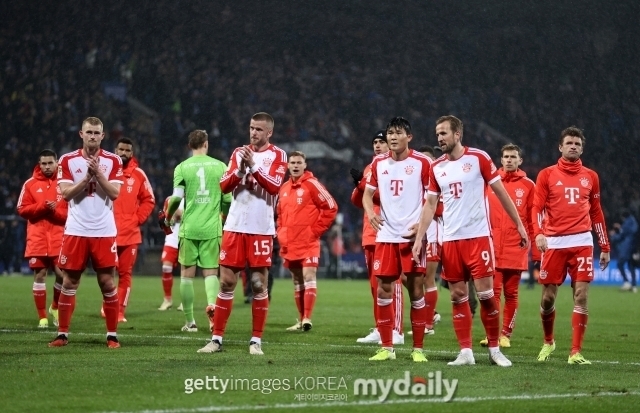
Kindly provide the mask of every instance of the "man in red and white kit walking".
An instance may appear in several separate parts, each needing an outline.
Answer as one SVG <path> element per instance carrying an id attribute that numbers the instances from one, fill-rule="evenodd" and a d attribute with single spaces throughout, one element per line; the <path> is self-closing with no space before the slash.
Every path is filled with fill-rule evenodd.
<path id="1" fill-rule="evenodd" d="M 427 200 L 421 214 L 413 250 L 414 260 L 418 261 L 424 235 L 432 221 L 440 195 L 442 195 L 444 228 L 442 252 L 443 278 L 448 281 L 453 307 L 452 315 L 454 327 L 461 351 L 456 359 L 448 365 L 475 365 L 475 360 L 472 350 L 472 316 L 469 304 L 467 281 L 473 279 L 481 306 L 481 317 L 488 339 L 490 362 L 506 368 L 513 364 L 500 352 L 498 341 L 500 328 L 499 313 L 493 291 L 493 277 L 495 262 L 487 206 L 486 191 L 489 184 L 516 227 L 523 248 L 528 248 L 528 236 L 515 207 L 502 185 L 497 169 L 486 152 L 461 145 L 464 124 L 454 116 L 443 116 L 436 121 L 436 133 L 439 144 L 445 154 L 432 163 Z"/>
<path id="2" fill-rule="evenodd" d="M 568 272 L 572 282 L 574 306 L 572 320 L 572 344 L 568 364 L 592 364 L 581 355 L 581 350 L 588 319 L 588 309 L 587 304 L 589 284 L 594 278 L 593 261 L 593 241 L 591 230 L 595 231 L 601 251 L 599 263 L 601 271 L 606 268 L 610 260 L 610 246 L 600 201 L 600 184 L 598 174 L 594 171 L 583 166 L 580 157 L 583 153 L 585 141 L 584 134 L 579 128 L 573 126 L 563 130 L 560 136 L 559 149 L 561 156 L 556 165 L 545 168 L 539 174 L 536 181 L 534 202 L 532 210 L 536 246 L 542 253 L 539 282 L 543 287 L 541 305 L 541 314 L 544 336 L 544 343 L 538 357 L 538 361 L 548 361 L 556 346 L 554 338 L 555 304 L 558 288 L 564 281 Z"/>
<path id="3" fill-rule="evenodd" d="M 40 151 L 38 165 L 34 168 L 32 177 L 24 183 L 17 205 L 17 211 L 20 216 L 28 221 L 25 256 L 29 261 L 30 268 L 34 270 L 33 296 L 39 319 L 39 328 L 47 328 L 49 324 L 46 312 L 46 280 L 48 269 L 54 270 L 55 280 L 53 288 L 53 300 L 48 312 L 54 317 L 54 325 L 58 326 L 58 302 L 62 284 L 62 273 L 58 266 L 58 260 L 63 233 L 68 211 L 68 203 L 62 198 L 57 182 L 57 175 L 58 159 L 56 153 L 48 149 Z"/>
<path id="4" fill-rule="evenodd" d="M 280 189 L 277 206 L 277 236 L 280 247 L 280 254 L 284 260 L 284 267 L 290 271 L 294 286 L 294 298 L 299 315 L 298 321 L 287 331 L 309 331 L 312 327 L 311 319 L 317 296 L 317 286 L 316 275 L 320 257 L 320 238 L 332 224 L 338 212 L 338 208 L 334 199 L 324 186 L 315 178 L 312 172 L 306 170 L 306 155 L 299 151 L 292 151 L 288 157 L 288 167 L 290 179 L 286 181 Z"/>
<path id="5" fill-rule="evenodd" d="M 155 207 L 155 199 L 151 185 L 144 171 L 140 168 L 137 160 L 134 156 L 133 142 L 129 138 L 123 137 L 118 140 L 115 153 L 122 159 L 123 167 L 123 187 L 118 197 L 114 202 L 114 212 L 117 230 L 117 235 L 116 239 L 118 255 L 117 273 L 118 271 L 119 322 L 127 322 L 125 312 L 130 296 L 132 284 L 132 272 L 137 258 L 138 248 L 142 241 L 140 227 L 147 219 Z"/>
<path id="6" fill-rule="evenodd" d="M 249 344 L 249 353 L 253 355 L 262 355 L 261 342 L 269 306 L 268 293 L 268 272 L 272 262 L 273 239 L 275 234 L 274 212 L 279 190 L 284 181 L 284 176 L 287 169 L 287 154 L 269 141 L 273 134 L 274 122 L 273 117 L 267 113 L 261 112 L 252 116 L 250 123 L 250 145 L 237 148 L 232 153 L 228 168 L 220 182 L 223 193 L 233 193 L 233 199 L 224 227 L 220 253 L 220 291 L 215 305 L 213 334 L 210 342 L 197 352 L 212 353 L 221 351 L 223 337 L 228 319 L 232 311 L 234 292 L 239 273 L 248 264 L 250 271 L 249 277 L 253 292 L 252 309 L 252 334 Z"/>
<path id="7" fill-rule="evenodd" d="M 500 203 L 494 192 L 489 189 L 490 222 L 493 236 L 496 262 L 493 283 L 493 288 L 498 308 L 501 309 L 501 295 L 503 290 L 505 299 L 503 310 L 502 330 L 499 339 L 499 347 L 511 347 L 510 339 L 514 328 L 518 306 L 518 292 L 522 271 L 528 269 L 528 251 L 520 247 L 520 237 L 515 226 Z M 502 167 L 499 171 L 505 189 L 516 207 L 521 220 L 525 226 L 530 240 L 533 236 L 532 210 L 535 184 L 519 167 L 523 162 L 521 149 L 517 145 L 509 144 L 502 147 L 501 152 L 501 161 Z M 540 254 L 536 248 L 532 247 L 533 261 L 540 261 Z M 479 343 L 484 346 L 489 345 L 486 337 Z"/>
<path id="8" fill-rule="evenodd" d="M 114 269 L 118 261 L 116 239 L 117 232 L 113 211 L 113 201 L 118 197 L 123 175 L 121 158 L 113 153 L 100 149 L 100 144 L 104 136 L 103 125 L 99 118 L 89 117 L 84 120 L 79 134 L 83 142 L 82 148 L 64 155 L 59 159 L 58 174 L 58 183 L 63 198 L 69 202 L 69 210 L 59 257 L 59 265 L 63 272 L 63 283 L 59 303 L 59 325 L 57 337 L 49 343 L 49 347 L 59 347 L 67 345 L 70 321 L 75 307 L 75 294 L 89 258 L 91 259 L 103 297 L 103 306 L 105 314 L 107 331 L 107 344 L 109 348 L 120 348 L 117 336 L 118 312 L 118 295 L 114 280 Z"/>
<path id="9" fill-rule="evenodd" d="M 412 261 L 411 243 L 403 236 L 408 235 L 419 218 L 423 198 L 429 181 L 430 159 L 425 155 L 409 148 L 409 143 L 413 138 L 410 123 L 402 117 L 395 117 L 387 125 L 386 134 L 390 152 L 376 156 L 371 166 L 371 173 L 367 180 L 366 187 L 362 201 L 371 226 L 377 231 L 373 265 L 374 274 L 378 279 L 377 302 L 377 327 L 381 337 L 382 346 L 370 360 L 375 361 L 391 360 L 396 358 L 392 338 L 394 311 L 392 306 L 394 285 L 401 277 L 406 276 L 406 285 L 411 303 L 410 315 L 413 335 L 413 350 L 410 356 L 414 362 L 426 362 L 423 347 L 427 311 L 424 298 L 423 280 L 426 264 L 424 260 Z M 374 211 L 373 196 L 377 189 L 380 197 L 380 213 Z"/>
<path id="10" fill-rule="evenodd" d="M 373 267 L 375 247 L 376 232 L 372 227 L 365 213 L 363 220 L 362 243 L 370 284 L 371 292 L 373 300 L 373 307 L 374 323 L 376 322 L 377 304 L 377 278 L 373 273 Z M 394 286 L 393 301 L 392 305 L 394 309 L 393 344 L 398 345 L 404 344 L 403 324 L 404 297 L 402 287 L 402 283 L 397 281 Z M 366 186 L 366 182 L 371 173 L 371 163 L 365 167 L 363 172 L 353 169 L 350 171 L 356 186 L 353 191 L 351 197 L 352 204 L 359 208 L 363 208 L 362 199 Z M 375 135 L 372 142 L 374 154 L 374 157 L 389 152 L 385 130 L 380 130 Z M 357 343 L 380 343 L 381 339 L 377 327 L 372 329 L 368 335 L 357 339 Z M 380 200 L 378 191 L 375 191 L 373 196 L 374 210 L 376 214 L 380 214 Z"/>

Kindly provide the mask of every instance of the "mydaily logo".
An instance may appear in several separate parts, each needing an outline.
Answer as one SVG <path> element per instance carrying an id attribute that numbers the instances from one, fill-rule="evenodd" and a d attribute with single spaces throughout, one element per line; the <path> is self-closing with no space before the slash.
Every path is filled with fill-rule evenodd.
<path id="1" fill-rule="evenodd" d="M 444 402 L 450 401 L 453 397 L 457 388 L 458 379 L 442 379 L 442 371 L 429 372 L 426 378 L 419 376 L 411 377 L 410 371 L 404 371 L 404 378 L 396 379 L 365 379 L 359 378 L 354 381 L 354 396 L 376 396 L 379 401 L 383 402 L 392 394 L 403 397 L 411 396 L 436 397 L 441 397 Z"/>

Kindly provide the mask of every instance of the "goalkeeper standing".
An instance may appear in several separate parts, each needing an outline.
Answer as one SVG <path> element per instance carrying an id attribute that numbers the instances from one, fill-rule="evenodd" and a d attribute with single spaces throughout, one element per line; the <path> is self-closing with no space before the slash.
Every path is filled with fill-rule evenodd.
<path id="1" fill-rule="evenodd" d="M 174 173 L 174 189 L 166 211 L 160 214 L 160 224 L 165 231 L 179 206 L 181 200 L 185 198 L 184 209 L 179 234 L 179 246 L 178 261 L 181 265 L 181 280 L 180 289 L 186 322 L 181 331 L 198 332 L 193 313 L 194 291 L 193 282 L 196 272 L 196 265 L 201 268 L 204 278 L 208 305 L 205 310 L 209 319 L 210 329 L 213 330 L 213 315 L 217 296 L 219 291 L 218 264 L 222 231 L 222 215 L 227 213 L 232 199 L 231 194 L 223 194 L 220 188 L 220 180 L 226 169 L 226 164 L 207 155 L 208 147 L 208 136 L 205 130 L 195 130 L 188 135 L 188 144 L 193 156 L 176 166 Z"/>

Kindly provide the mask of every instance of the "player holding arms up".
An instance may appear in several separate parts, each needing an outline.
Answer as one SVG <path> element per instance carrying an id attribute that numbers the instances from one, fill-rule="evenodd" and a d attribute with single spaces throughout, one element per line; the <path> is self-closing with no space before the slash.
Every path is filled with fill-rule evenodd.
<path id="1" fill-rule="evenodd" d="M 124 186 L 119 196 L 114 202 L 114 211 L 118 233 L 116 239 L 118 255 L 117 271 L 119 276 L 118 283 L 119 311 L 118 322 L 126 322 L 125 313 L 132 286 L 132 272 L 137 257 L 138 247 L 142 240 L 140 227 L 147 219 L 155 207 L 155 199 L 151 185 L 144 171 L 139 167 L 133 151 L 133 142 L 128 138 L 120 138 L 117 143 L 115 153 L 122 159 L 123 167 L 123 178 Z"/>
<path id="2" fill-rule="evenodd" d="M 286 330 L 292 331 L 302 330 L 309 331 L 312 327 L 311 318 L 317 294 L 316 275 L 320 254 L 320 237 L 331 225 L 338 211 L 336 202 L 326 189 L 313 175 L 310 171 L 306 171 L 306 157 L 304 153 L 295 151 L 288 155 L 288 168 L 290 175 L 290 179 L 284 183 L 279 192 L 279 198 L 277 206 L 277 236 L 281 247 L 280 254 L 284 261 L 284 267 L 289 269 L 294 283 L 294 298 L 299 314 L 299 318 L 295 325 Z"/>
<path id="3" fill-rule="evenodd" d="M 110 349 L 120 347 L 117 337 L 118 311 L 118 296 L 114 281 L 114 269 L 117 263 L 116 228 L 113 210 L 113 201 L 118 197 L 123 175 L 121 158 L 114 154 L 100 149 L 100 143 L 104 137 L 103 124 L 98 118 L 90 117 L 84 120 L 79 134 L 83 141 L 83 148 L 64 155 L 59 159 L 58 174 L 58 182 L 63 198 L 69 202 L 69 210 L 59 257 L 59 265 L 63 272 L 63 283 L 59 303 L 59 322 L 58 335 L 48 346 L 59 347 L 67 345 L 70 322 L 75 305 L 75 294 L 88 259 L 91 259 L 103 297 L 103 307 L 105 314 L 107 333 L 107 344 Z"/>
<path id="4" fill-rule="evenodd" d="M 439 144 L 445 155 L 434 161 L 431 170 L 427 200 L 421 212 L 416 241 L 413 247 L 414 260 L 419 260 L 422 238 L 432 221 L 440 195 L 442 195 L 444 228 L 442 251 L 443 279 L 448 280 L 453 308 L 452 316 L 454 327 L 461 351 L 455 361 L 447 364 L 452 365 L 475 364 L 472 348 L 472 316 L 469 303 L 467 280 L 473 278 L 481 306 L 481 318 L 487 335 L 491 362 L 503 367 L 511 366 L 511 362 L 501 353 L 498 345 L 499 331 L 499 313 L 493 291 L 494 256 L 486 200 L 486 186 L 490 185 L 511 219 L 516 225 L 523 249 L 529 246 L 527 233 L 510 198 L 504 188 L 497 170 L 490 157 L 483 151 L 461 145 L 464 124 L 455 116 L 443 116 L 436 121 L 436 133 Z"/>
<path id="5" fill-rule="evenodd" d="M 250 123 L 250 144 L 234 150 L 227 169 L 220 183 L 223 192 L 233 194 L 233 199 L 225 225 L 220 253 L 221 281 L 221 290 L 215 303 L 214 330 L 211 342 L 197 352 L 211 353 L 220 351 L 227 322 L 232 310 L 234 292 L 239 273 L 248 264 L 250 271 L 249 277 L 253 292 L 252 308 L 253 330 L 249 345 L 250 354 L 263 355 L 261 348 L 261 339 L 266 321 L 269 304 L 267 286 L 268 269 L 271 265 L 273 238 L 275 234 L 274 212 L 278 192 L 283 182 L 287 166 L 287 155 L 283 150 L 273 145 L 269 141 L 273 133 L 274 121 L 270 114 L 261 112 L 252 116 Z"/>
<path id="6" fill-rule="evenodd" d="M 171 308 L 173 304 L 172 299 L 173 277 L 173 269 L 178 263 L 179 234 L 181 218 L 184 210 L 184 199 L 182 199 L 177 210 L 174 214 L 170 223 L 171 233 L 165 235 L 165 240 L 161 256 L 162 272 L 162 282 L 164 293 L 164 298 L 162 303 L 158 310 L 165 311 Z M 168 210 L 169 201 L 171 197 L 170 196 L 165 199 L 163 207 L 159 214 L 167 215 L 164 211 Z M 182 304 L 177 308 L 178 312 L 183 310 Z"/>
<path id="7" fill-rule="evenodd" d="M 38 165 L 34 168 L 32 177 L 24 183 L 17 205 L 17 211 L 20 216 L 28 221 L 25 256 L 29 261 L 29 265 L 34 271 L 33 295 L 39 318 L 39 328 L 48 328 L 48 320 L 46 314 L 46 277 L 49 268 L 55 272 L 55 282 L 53 288 L 53 300 L 49 310 L 54 319 L 54 325 L 58 326 L 58 301 L 62 285 L 62 273 L 58 266 L 58 261 L 64 226 L 67 216 L 68 204 L 61 196 L 56 174 L 58 166 L 56 153 L 48 149 L 40 152 Z"/>
<path id="8" fill-rule="evenodd" d="M 200 267 L 203 273 L 208 304 L 205 311 L 209 319 L 209 330 L 213 327 L 214 304 L 220 285 L 218 276 L 220 239 L 222 232 L 222 221 L 221 214 L 226 214 L 231 200 L 230 196 L 222 193 L 220 182 L 226 167 L 224 163 L 207 155 L 208 149 L 208 136 L 205 130 L 193 130 L 188 137 L 189 147 L 192 151 L 192 156 L 175 167 L 174 174 L 174 190 L 168 204 L 165 219 L 160 221 L 161 227 L 168 228 L 184 197 L 184 210 L 179 231 L 180 244 L 178 261 L 181 265 L 181 280 L 180 289 L 183 308 L 186 322 L 181 331 L 198 332 L 193 314 L 194 292 L 193 283 L 196 273 L 196 265 Z"/>
<path id="9" fill-rule="evenodd" d="M 364 213 L 362 239 L 362 245 L 364 253 L 373 301 L 373 306 L 374 322 L 376 321 L 377 305 L 377 278 L 373 273 L 373 267 L 375 247 L 376 232 L 372 227 L 367 217 L 366 213 Z M 403 306 L 404 304 L 402 286 L 400 282 L 396 282 L 394 286 L 393 301 L 394 312 L 393 345 L 404 344 L 403 323 Z M 371 172 L 371 163 L 365 167 L 363 173 L 353 168 L 350 172 L 354 180 L 355 187 L 351 196 L 351 201 L 357 208 L 363 208 L 362 201 L 363 196 L 366 186 L 366 182 Z M 387 153 L 389 149 L 387 144 L 386 131 L 381 129 L 375 135 L 372 142 L 374 154 L 374 157 L 381 154 Z M 373 328 L 369 335 L 357 339 L 357 343 L 380 343 L 380 335 L 377 328 Z M 380 214 L 380 202 L 377 190 L 373 195 L 374 209 L 375 214 Z"/>
<path id="10" fill-rule="evenodd" d="M 574 305 L 572 320 L 572 345 L 568 364 L 592 364 L 580 354 L 587 323 L 588 313 L 587 303 L 589 284 L 593 279 L 593 241 L 591 230 L 595 231 L 601 250 L 599 264 L 601 271 L 606 268 L 610 259 L 610 248 L 603 214 L 600 203 L 600 187 L 599 178 L 596 172 L 583 166 L 580 157 L 583 152 L 585 140 L 582 130 L 572 126 L 562 131 L 559 146 L 561 156 L 556 165 L 543 169 L 537 177 L 532 212 L 536 246 L 543 253 L 541 263 L 539 281 L 542 285 L 541 315 L 544 335 L 544 344 L 538 356 L 538 361 L 548 361 L 556 346 L 554 338 L 555 302 L 559 285 L 563 283 L 568 272 L 572 281 Z M 544 228 L 540 227 L 544 216 Z"/>
<path id="11" fill-rule="evenodd" d="M 395 282 L 404 274 L 411 303 L 410 315 L 413 334 L 413 349 L 411 356 L 414 362 L 427 362 L 422 350 L 426 321 L 426 309 L 424 297 L 423 280 L 426 265 L 424 259 L 414 262 L 411 255 L 411 244 L 402 236 L 411 232 L 411 228 L 419 219 L 422 202 L 429 178 L 430 162 L 428 157 L 409 148 L 409 143 L 412 139 L 411 127 L 408 121 L 401 117 L 395 117 L 388 124 L 386 130 L 390 152 L 374 157 L 363 198 L 363 205 L 372 228 L 377 231 L 373 268 L 378 280 L 377 301 L 377 326 L 382 342 L 382 348 L 368 360 L 378 361 L 395 359 L 396 355 L 393 348 L 392 333 L 394 314 L 392 303 L 392 296 Z M 380 192 L 380 215 L 374 211 L 373 196 L 376 189 Z"/>
<path id="12" fill-rule="evenodd" d="M 510 347 L 510 339 L 515 323 L 518 306 L 518 292 L 522 270 L 528 270 L 528 250 L 520 247 L 520 236 L 515 226 L 500 203 L 494 192 L 489 189 L 490 221 L 493 237 L 496 261 L 493 282 L 493 288 L 498 310 L 501 306 L 501 292 L 504 291 L 505 301 L 503 312 L 502 330 L 499 339 L 499 347 Z M 531 209 L 533 205 L 534 189 L 535 183 L 526 177 L 526 173 L 518 167 L 522 164 L 522 154 L 520 149 L 517 145 L 509 144 L 502 147 L 501 152 L 501 161 L 502 167 L 499 171 L 504 187 L 514 204 L 530 238 L 533 236 L 533 226 L 531 218 Z M 533 252 L 533 261 L 540 261 L 540 254 L 534 246 Z M 489 345 L 486 338 L 479 343 L 484 346 Z"/>

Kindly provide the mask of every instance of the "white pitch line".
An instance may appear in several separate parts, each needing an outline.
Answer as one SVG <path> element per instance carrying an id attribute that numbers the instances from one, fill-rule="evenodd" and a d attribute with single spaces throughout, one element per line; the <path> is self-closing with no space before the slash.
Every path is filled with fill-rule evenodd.
<path id="1" fill-rule="evenodd" d="M 194 336 L 192 332 L 187 335 L 143 335 L 118 333 L 119 338 L 154 338 L 163 339 L 190 340 L 208 342 L 209 338 Z M 55 333 L 55 331 L 8 329 L 0 329 L 0 333 L 29 333 L 50 334 Z M 322 346 L 336 348 L 362 349 L 363 348 L 375 348 L 374 346 L 362 345 L 326 344 L 322 344 Z M 593 363 L 599 364 L 626 365 L 636 365 L 640 366 L 640 362 L 623 362 L 619 361 L 589 360 Z M 286 345 L 299 346 L 317 346 L 317 344 L 308 343 L 286 342 L 278 343 L 263 341 L 263 344 Z M 458 355 L 457 351 L 423 349 L 425 353 L 433 354 L 454 355 Z M 106 333 L 94 333 L 72 332 L 70 336 L 106 337 Z M 225 343 L 240 344 L 246 344 L 246 341 L 236 340 L 225 340 Z M 488 353 L 482 352 L 474 352 L 475 357 L 488 358 Z M 412 350 L 411 348 L 395 347 L 396 352 L 408 352 Z M 510 358 L 522 359 L 524 360 L 531 359 L 531 357 L 516 355 L 511 355 Z"/>
<path id="2" fill-rule="evenodd" d="M 330 407 L 328 408 L 380 405 L 430 403 L 446 403 L 440 398 L 418 398 L 391 400 L 380 402 L 376 400 L 365 400 L 353 402 L 315 403 L 290 403 L 292 404 L 281 403 L 270 405 L 219 406 L 209 406 L 193 408 L 164 409 L 152 410 L 143 410 L 123 412 L 117 411 L 101 412 L 104 413 L 195 413 L 218 412 L 249 411 L 253 411 L 269 409 L 298 409 L 310 407 Z M 490 401 L 502 401 L 539 400 L 573 398 L 600 397 L 639 396 L 640 392 L 636 391 L 626 392 L 576 393 L 560 394 L 528 394 L 509 396 L 498 396 L 466 397 L 454 398 L 448 403 L 472 403 Z"/>

